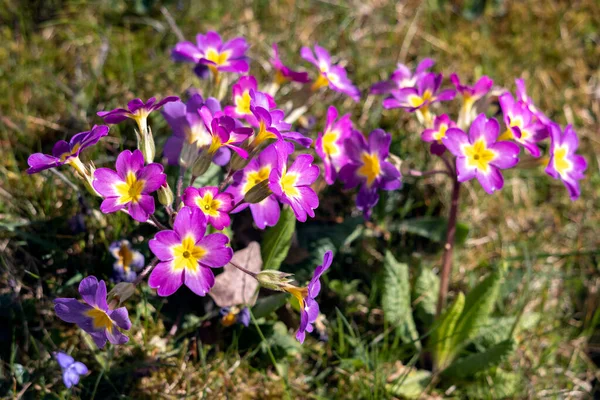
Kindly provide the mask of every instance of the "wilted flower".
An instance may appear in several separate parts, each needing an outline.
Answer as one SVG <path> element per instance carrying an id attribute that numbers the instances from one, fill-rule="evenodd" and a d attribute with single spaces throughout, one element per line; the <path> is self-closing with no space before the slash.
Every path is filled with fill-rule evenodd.
<path id="1" fill-rule="evenodd" d="M 370 94 L 385 94 L 390 92 L 395 89 L 400 89 L 410 87 L 414 87 L 419 78 L 429 70 L 435 63 L 432 59 L 424 58 L 418 65 L 413 76 L 410 69 L 405 65 L 401 63 L 397 63 L 397 68 L 390 76 L 388 80 L 378 82 L 371 86 Z"/>
<path id="2" fill-rule="evenodd" d="M 239 307 L 234 306 L 232 307 L 224 307 L 220 309 L 221 321 L 224 327 L 228 327 L 236 323 L 248 327 L 250 320 L 250 312 L 247 306 L 240 309 Z"/>
<path id="3" fill-rule="evenodd" d="M 391 143 L 391 136 L 381 129 L 376 129 L 370 134 L 367 142 L 361 132 L 353 131 L 352 135 L 344 142 L 345 149 L 349 162 L 340 170 L 339 179 L 345 183 L 345 188 L 349 189 L 361 185 L 356 200 L 357 208 L 365 213 L 365 219 L 370 216 L 371 208 L 377 204 L 379 197 L 378 190 L 394 190 L 401 187 L 400 172 L 390 163 L 386 161 Z"/>
<path id="4" fill-rule="evenodd" d="M 514 167 L 518 162 L 519 147 L 513 143 L 505 141 L 498 141 L 499 125 L 495 119 L 487 119 L 485 114 L 480 114 L 472 123 L 468 135 L 458 128 L 450 128 L 442 140 L 447 149 L 456 157 L 457 178 L 460 183 L 476 177 L 486 192 L 490 194 L 502 188 L 504 182 L 500 170 Z"/>
<path id="5" fill-rule="evenodd" d="M 103 137 L 108 135 L 109 127 L 104 125 L 99 126 L 96 125 L 89 131 L 79 133 L 73 136 L 69 142 L 62 140 L 58 141 L 54 146 L 52 151 L 52 155 L 48 155 L 41 153 L 36 153 L 29 156 L 28 161 L 29 168 L 26 173 L 33 174 L 48 169 L 53 168 L 67 164 L 72 166 L 83 177 L 87 177 L 88 171 L 79 158 L 79 155 L 82 150 L 95 144 Z"/>
<path id="6" fill-rule="evenodd" d="M 343 67 L 336 65 L 332 65 L 330 55 L 322 46 L 314 45 L 314 53 L 309 47 L 302 47 L 301 52 L 301 57 L 313 64 L 319 69 L 320 74 L 316 81 L 312 84 L 312 89 L 316 90 L 322 87 L 329 87 L 333 90 L 347 95 L 357 102 L 360 100 L 360 92 L 347 77 L 346 71 Z"/>
<path id="7" fill-rule="evenodd" d="M 109 248 L 110 252 L 116 260 L 113 266 L 114 271 L 117 282 L 125 281 L 126 282 L 133 282 L 137 276 L 136 272 L 144 266 L 145 260 L 144 256 L 138 251 L 131 248 L 131 243 L 127 240 L 120 240 L 112 243 Z"/>
<path id="8" fill-rule="evenodd" d="M 118 308 L 114 310 L 109 310 L 107 302 L 107 292 L 105 282 L 102 280 L 98 282 L 97 277 L 91 276 L 82 280 L 79 286 L 79 292 L 85 302 L 85 304 L 73 298 L 58 298 L 54 300 L 56 313 L 59 318 L 66 322 L 77 324 L 80 328 L 91 335 L 93 340 L 99 348 L 103 348 L 107 340 L 114 344 L 124 344 L 130 339 L 118 330 L 117 327 L 125 330 L 129 330 L 131 326 L 126 307 Z"/>
<path id="9" fill-rule="evenodd" d="M 293 152 L 293 145 L 280 141 L 266 147 L 258 156 L 252 159 L 244 169 L 235 173 L 233 177 L 233 183 L 226 191 L 233 194 L 235 202 L 238 203 L 243 199 L 248 192 L 262 182 L 269 182 L 271 171 L 277 167 L 279 158 L 283 158 L 287 160 L 287 156 Z M 253 218 L 258 228 L 263 229 L 267 226 L 274 226 L 280 218 L 280 207 L 278 202 L 267 185 L 265 189 L 267 195 L 262 201 L 253 204 L 243 203 L 231 212 L 236 213 L 250 207 Z"/>
<path id="10" fill-rule="evenodd" d="M 416 88 L 410 87 L 390 91 L 391 96 L 383 101 L 383 105 L 385 109 L 402 108 L 409 112 L 414 112 L 421 109 L 425 115 L 429 106 L 435 102 L 452 100 L 456 94 L 455 90 L 449 89 L 439 91 L 443 78 L 441 74 L 431 73 L 427 73 L 420 77 L 416 84 Z"/>
<path id="11" fill-rule="evenodd" d="M 279 152 L 280 159 L 275 168 L 271 170 L 269 177 L 269 187 L 278 198 L 282 202 L 290 205 L 298 221 L 303 222 L 307 221 L 307 216 L 314 217 L 314 210 L 319 206 L 319 198 L 310 186 L 319 176 L 319 167 L 312 164 L 313 160 L 313 156 L 308 154 L 302 154 L 297 157 L 289 168 L 287 168 L 287 155 L 283 152 Z"/>
<path id="12" fill-rule="evenodd" d="M 250 75 L 241 77 L 236 84 L 232 85 L 232 99 L 234 106 L 226 106 L 224 111 L 226 115 L 236 118 L 245 118 L 251 125 L 258 126 L 258 124 L 251 110 L 251 104 L 252 100 L 251 95 L 251 91 L 258 92 L 258 85 L 255 77 Z M 263 93 L 265 99 L 268 105 L 266 108 L 268 110 L 276 106 L 276 103 L 270 95 Z"/>
<path id="13" fill-rule="evenodd" d="M 278 47 L 275 43 L 272 45 L 273 53 L 273 58 L 269 61 L 276 71 L 275 80 L 278 84 L 282 84 L 288 81 L 303 83 L 309 82 L 310 80 L 308 73 L 304 72 L 299 72 L 295 71 L 284 65 L 279 56 Z"/>
<path id="14" fill-rule="evenodd" d="M 197 65 L 195 72 L 202 78 L 206 77 L 206 73 L 209 69 L 217 80 L 220 72 L 246 73 L 249 69 L 248 59 L 245 54 L 249 46 L 244 38 L 238 37 L 224 43 L 218 33 L 213 31 L 208 31 L 205 35 L 199 33 L 196 37 L 196 44 L 187 41 L 177 43 L 172 52 L 172 56 L 175 61 L 193 62 Z"/>
<path id="15" fill-rule="evenodd" d="M 562 180 L 569 193 L 571 200 L 576 200 L 580 195 L 580 186 L 578 181 L 584 178 L 584 173 L 587 168 L 587 162 L 585 158 L 579 155 L 575 154 L 579 144 L 578 138 L 571 125 L 567 125 L 563 134 L 560 128 L 557 124 L 551 124 L 547 126 L 550 131 L 551 144 L 550 149 L 550 159 L 545 172 L 556 179 Z"/>
<path id="16" fill-rule="evenodd" d="M 198 188 L 192 187 L 188 187 L 184 192 L 183 197 L 183 201 L 186 206 L 199 208 L 205 216 L 208 223 L 212 225 L 216 230 L 221 230 L 230 225 L 231 221 L 228 213 L 230 212 L 234 205 L 234 199 L 232 194 L 228 193 L 219 193 L 218 187 L 207 187 Z"/>
<path id="17" fill-rule="evenodd" d="M 323 161 L 325 169 L 325 181 L 331 185 L 335 181 L 338 169 L 347 163 L 347 158 L 344 147 L 344 140 L 350 136 L 352 131 L 352 122 L 350 119 L 350 114 L 346 114 L 337 121 L 338 113 L 336 107 L 330 106 L 327 113 L 327 118 L 324 131 L 319 133 L 315 144 L 315 149 L 317 153 Z"/>
<path id="18" fill-rule="evenodd" d="M 542 154 L 536 143 L 546 138 L 548 134 L 546 126 L 533 118 L 533 114 L 528 108 L 526 104 L 520 101 L 516 102 L 511 94 L 507 92 L 500 96 L 499 100 L 504 116 L 504 121 L 508 129 L 500 136 L 499 140 L 514 140 L 525 148 L 533 157 L 538 157 Z"/>
<path id="19" fill-rule="evenodd" d="M 153 239 L 149 241 L 149 248 L 160 261 L 151 273 L 148 283 L 150 287 L 156 289 L 159 296 L 170 296 L 183 284 L 199 296 L 204 296 L 214 284 L 214 275 L 211 268 L 222 267 L 231 260 L 233 253 L 232 249 L 227 246 L 229 239 L 226 235 L 219 233 L 206 235 L 206 217 L 198 208 L 184 207 L 177 214 L 174 224 L 174 230 L 164 230 L 157 233 Z"/>
<path id="20" fill-rule="evenodd" d="M 163 166 L 157 163 L 152 163 L 144 166 L 144 158 L 140 150 L 131 151 L 125 150 L 117 156 L 116 167 L 116 172 L 108 168 L 100 168 L 95 171 L 92 184 L 95 190 L 105 198 L 100 208 L 103 213 L 112 213 L 127 208 L 128 213 L 137 221 L 145 222 L 155 210 L 154 199 L 151 194 L 160 188 L 166 181 L 166 176 L 163 172 Z"/>
<path id="21" fill-rule="evenodd" d="M 425 130 L 421 135 L 421 139 L 426 142 L 431 142 L 430 150 L 432 154 L 441 155 L 445 152 L 446 148 L 442 142 L 442 140 L 445 136 L 448 129 L 452 128 L 457 126 L 455 122 L 451 120 L 449 116 L 445 114 L 435 117 L 433 128 Z"/>
<path id="22" fill-rule="evenodd" d="M 57 361 L 62 371 L 63 381 L 66 387 L 70 389 L 73 386 L 79 384 L 80 376 L 88 373 L 88 368 L 81 362 L 75 361 L 74 358 L 67 354 L 62 352 L 58 352 L 54 354 Z"/>

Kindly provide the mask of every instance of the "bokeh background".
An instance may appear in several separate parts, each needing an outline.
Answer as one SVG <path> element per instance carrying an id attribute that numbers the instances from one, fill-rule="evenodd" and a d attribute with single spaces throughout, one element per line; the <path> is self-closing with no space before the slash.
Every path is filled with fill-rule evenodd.
<path id="1" fill-rule="evenodd" d="M 600 4 L 595 0 L 563 1 L 509 0 L 305 1 L 140 1 L 1 0 L 0 13 L 0 396 L 32 398 L 284 398 L 383 398 L 396 396 L 389 389 L 415 357 L 414 348 L 400 344 L 382 317 L 381 294 L 386 283 L 382 273 L 383 252 L 389 248 L 414 271 L 425 267 L 437 273 L 442 243 L 439 227 L 448 210 L 449 184 L 442 178 L 406 179 L 402 190 L 383 196 L 370 224 L 353 212 L 353 198 L 336 186 L 317 185 L 323 200 L 314 220 L 299 226 L 284 270 L 296 273 L 300 282 L 309 277 L 321 249 L 334 246 L 339 251 L 322 294 L 322 310 L 327 318 L 319 335 L 300 347 L 293 339 L 298 314 L 287 304 L 261 323 L 263 339 L 255 327 L 222 329 L 210 299 L 200 299 L 183 290 L 165 302 L 146 289 L 128 306 L 135 325 L 129 346 L 98 352 L 77 329 L 54 318 L 52 299 L 74 296 L 78 280 L 90 274 L 108 279 L 113 268 L 107 245 L 125 237 L 149 257 L 147 242 L 154 230 L 118 214 L 107 216 L 98 213 L 99 199 L 79 197 L 77 191 L 51 172 L 30 176 L 24 172 L 29 153 L 50 150 L 54 142 L 101 123 L 95 112 L 120 106 L 135 97 L 179 95 L 200 84 L 189 65 L 172 63 L 169 52 L 181 35 L 191 41 L 196 33 L 217 29 L 226 38 L 242 35 L 250 42 L 251 72 L 264 83 L 273 80 L 268 65 L 270 45 L 276 41 L 287 63 L 311 69 L 299 58 L 299 48 L 319 43 L 342 61 L 363 94 L 360 104 L 332 96 L 311 104 L 308 117 L 316 118 L 312 136 L 324 125 L 324 111 L 333 102 L 341 112 L 349 112 L 364 133 L 380 126 L 394 136 L 392 151 L 415 168 L 425 169 L 434 163 L 420 139 L 420 129 L 412 116 L 398 110 L 382 111 L 380 98 L 365 95 L 371 84 L 388 76 L 398 61 L 414 65 L 425 56 L 437 60 L 435 70 L 446 76 L 455 71 L 469 83 L 485 73 L 499 86 L 514 90 L 514 78 L 523 77 L 536 104 L 560 125 L 574 124 L 589 165 L 580 200 L 571 202 L 563 185 L 544 174 L 542 163 L 526 159 L 525 167 L 507 172 L 505 189 L 490 197 L 476 184 L 465 185 L 459 217 L 462 233 L 451 283 L 451 296 L 472 286 L 494 266 L 505 263 L 507 271 L 488 334 L 501 334 L 522 313 L 517 350 L 502 366 L 503 389 L 490 378 L 458 387 L 442 383 L 419 392 L 423 397 L 490 398 L 588 398 L 598 394 L 600 274 L 600 179 L 598 172 L 600 120 Z M 122 124 L 86 156 L 100 166 L 110 164 L 121 149 L 135 147 L 132 125 Z M 92 371 L 73 392 L 66 392 L 51 351 L 68 349 Z M 242 215 L 233 224 L 237 249 L 261 236 Z M 160 148 L 170 131 L 158 112 L 150 120 Z M 267 352 L 273 349 L 277 369 Z"/>

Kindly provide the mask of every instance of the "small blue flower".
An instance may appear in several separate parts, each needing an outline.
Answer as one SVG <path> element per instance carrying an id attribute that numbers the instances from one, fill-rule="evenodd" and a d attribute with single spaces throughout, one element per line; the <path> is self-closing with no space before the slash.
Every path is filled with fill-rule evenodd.
<path id="1" fill-rule="evenodd" d="M 220 313 L 222 317 L 221 321 L 223 325 L 227 327 L 237 323 L 248 327 L 250 320 L 250 315 L 249 308 L 245 307 L 241 309 L 235 306 L 233 307 L 225 307 L 221 308 Z"/>
<path id="2" fill-rule="evenodd" d="M 109 248 L 111 254 L 115 257 L 116 261 L 113 265 L 114 273 L 115 274 L 114 279 L 117 282 L 125 281 L 126 282 L 133 282 L 136 278 L 137 274 L 135 273 L 138 271 L 144 266 L 145 260 L 144 256 L 139 252 L 132 249 L 129 241 L 125 240 L 121 240 L 112 243 Z"/>
<path id="3" fill-rule="evenodd" d="M 63 377 L 63 381 L 66 387 L 70 388 L 74 385 L 79 384 L 80 376 L 88 373 L 88 368 L 82 363 L 74 360 L 71 356 L 65 353 L 59 352 L 55 353 L 55 357 L 58 363 L 61 368 Z"/>

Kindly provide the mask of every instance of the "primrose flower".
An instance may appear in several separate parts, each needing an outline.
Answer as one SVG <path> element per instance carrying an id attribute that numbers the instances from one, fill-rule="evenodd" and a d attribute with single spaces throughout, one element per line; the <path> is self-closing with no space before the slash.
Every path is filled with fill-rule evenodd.
<path id="1" fill-rule="evenodd" d="M 131 217 L 140 222 L 145 222 L 155 210 L 154 198 L 150 195 L 166 183 L 166 176 L 163 172 L 163 166 L 157 163 L 152 163 L 144 166 L 144 158 L 140 150 L 131 151 L 125 149 L 116 159 L 116 172 L 108 168 L 100 168 L 95 170 L 92 185 L 97 192 L 105 198 L 100 207 L 102 213 L 112 213 L 126 208 Z"/>
<path id="2" fill-rule="evenodd" d="M 149 241 L 149 248 L 160 261 L 151 273 L 148 283 L 150 287 L 156 289 L 159 296 L 171 296 L 183 284 L 199 296 L 204 296 L 214 285 L 214 275 L 211 268 L 222 267 L 230 261 L 233 255 L 232 249 L 226 246 L 229 242 L 229 238 L 225 234 L 217 233 L 206 235 L 206 218 L 199 208 L 185 206 L 178 212 L 173 226 L 174 230 L 166 230 L 158 232 L 153 239 Z"/>
<path id="3" fill-rule="evenodd" d="M 216 229 L 221 230 L 230 225 L 230 220 L 229 213 L 234 205 L 233 195 L 229 193 L 219 193 L 218 187 L 203 187 L 199 189 L 192 187 L 188 187 L 184 192 L 183 197 L 183 201 L 186 206 L 199 208 L 205 216 L 208 222 Z"/>
<path id="4" fill-rule="evenodd" d="M 436 63 L 431 59 L 425 57 L 418 65 L 413 75 L 410 69 L 405 65 L 401 63 L 397 63 L 397 68 L 390 76 L 388 80 L 378 82 L 371 86 L 370 93 L 373 94 L 386 94 L 395 89 L 401 89 L 409 87 L 414 87 L 419 78 L 429 70 Z"/>
<path id="5" fill-rule="evenodd" d="M 352 122 L 350 119 L 350 114 L 346 114 L 336 121 L 338 114 L 336 107 L 330 106 L 327 113 L 327 117 L 324 132 L 319 132 L 315 145 L 315 149 L 317 153 L 323 161 L 325 169 L 325 180 L 330 186 L 335 181 L 338 170 L 347 163 L 347 158 L 344 147 L 344 141 L 351 135 L 352 129 Z"/>
<path id="6" fill-rule="evenodd" d="M 88 373 L 88 369 L 84 363 L 76 361 L 75 362 L 74 358 L 67 354 L 62 352 L 58 352 L 54 354 L 56 359 L 58 363 L 61 368 L 63 379 L 65 386 L 70 389 L 73 386 L 79 384 L 80 376 Z"/>
<path id="7" fill-rule="evenodd" d="M 317 195 L 309 186 L 318 178 L 320 171 L 318 166 L 312 164 L 313 160 L 313 156 L 308 154 L 302 154 L 297 157 L 289 168 L 287 168 L 287 154 L 280 152 L 279 154 L 280 158 L 275 168 L 271 170 L 269 177 L 269 188 L 279 199 L 282 202 L 290 205 L 298 221 L 303 222 L 307 221 L 307 216 L 314 217 L 314 210 L 319 206 L 319 200 Z"/>
<path id="8" fill-rule="evenodd" d="M 378 190 L 394 190 L 401 187 L 401 179 L 399 170 L 386 160 L 389 154 L 389 149 L 391 142 L 391 136 L 381 129 L 376 129 L 369 134 L 368 143 L 361 132 L 353 131 L 351 136 L 345 140 L 344 144 L 346 153 L 348 157 L 348 163 L 341 168 L 338 178 L 345 183 L 345 188 L 349 189 L 361 185 L 356 200 L 358 209 L 364 212 L 366 219 L 370 216 L 371 208 L 377 204 L 379 198 Z"/>
<path id="9" fill-rule="evenodd" d="M 273 53 L 273 58 L 269 61 L 275 70 L 275 81 L 279 84 L 285 83 L 289 81 L 302 83 L 306 83 L 310 81 L 309 73 L 295 71 L 284 65 L 279 56 L 278 47 L 275 43 L 272 45 Z"/>
<path id="10" fill-rule="evenodd" d="M 505 141 L 498 141 L 499 125 L 495 119 L 487 119 L 485 114 L 480 114 L 473 122 L 470 127 L 468 135 L 458 128 L 450 128 L 442 140 L 447 149 L 456 157 L 457 178 L 460 183 L 476 177 L 486 192 L 490 194 L 502 188 L 504 182 L 500 170 L 514 167 L 518 162 L 519 147 L 513 143 Z"/>
<path id="11" fill-rule="evenodd" d="M 460 93 L 463 97 L 463 101 L 466 103 L 473 103 L 488 93 L 491 88 L 493 84 L 493 80 L 487 76 L 483 76 L 472 86 L 466 85 L 462 85 L 459 77 L 456 73 L 450 74 L 450 79 L 452 83 L 455 87 L 458 93 Z"/>
<path id="12" fill-rule="evenodd" d="M 243 200 L 251 189 L 264 182 L 269 183 L 271 172 L 276 169 L 280 158 L 287 160 L 288 155 L 293 152 L 293 145 L 280 141 L 266 147 L 258 156 L 252 159 L 244 169 L 236 172 L 233 177 L 233 184 L 226 190 L 233 195 L 236 204 Z M 275 196 L 271 196 L 272 192 L 267 185 L 263 190 L 264 199 L 256 203 L 244 202 L 233 210 L 232 213 L 236 213 L 241 211 L 248 207 L 250 208 L 254 221 L 259 229 L 263 229 L 267 226 L 274 226 L 278 222 L 280 215 L 280 206 Z"/>
<path id="13" fill-rule="evenodd" d="M 291 294 L 298 300 L 301 311 L 301 321 L 296 336 L 297 340 L 301 343 L 304 343 L 306 332 L 313 332 L 313 323 L 317 320 L 319 313 L 319 306 L 316 299 L 321 289 L 320 276 L 331 266 L 333 258 L 333 251 L 328 251 L 324 254 L 323 263 L 316 268 L 312 278 L 307 287 L 299 288 L 292 285 L 282 288 L 287 292 Z"/>
<path id="14" fill-rule="evenodd" d="M 226 72 L 243 73 L 248 72 L 249 68 L 248 60 L 245 54 L 249 46 L 243 37 L 238 37 L 224 43 L 218 33 L 213 31 L 208 31 L 205 35 L 199 33 L 196 37 L 196 44 L 186 41 L 177 43 L 172 52 L 172 56 L 175 61 L 194 62 L 197 66 L 195 72 L 201 77 L 205 79 L 207 70 L 210 70 L 217 80 L 219 77 L 219 72 Z"/>
<path id="15" fill-rule="evenodd" d="M 423 114 L 427 112 L 429 106 L 435 102 L 452 100 L 456 94 L 455 90 L 449 89 L 439 91 L 443 78 L 441 74 L 431 73 L 427 73 L 420 77 L 416 83 L 416 87 L 410 87 L 399 89 L 391 90 L 391 96 L 383 101 L 383 107 L 387 109 L 402 108 L 409 112 L 414 112 L 418 110 L 423 110 Z"/>
<path id="16" fill-rule="evenodd" d="M 330 54 L 322 47 L 315 45 L 314 51 L 307 47 L 301 48 L 301 57 L 318 67 L 320 74 L 316 81 L 312 85 L 312 90 L 317 90 L 322 87 L 329 87 L 333 90 L 347 95 L 357 102 L 360 100 L 360 92 L 347 77 L 346 71 L 343 67 L 336 65 L 332 65 Z"/>
<path id="17" fill-rule="evenodd" d="M 207 130 L 211 136 L 211 143 L 206 151 L 210 156 L 214 156 L 218 150 L 224 147 L 228 148 L 236 152 L 241 158 L 247 158 L 248 154 L 245 150 L 237 146 L 250 136 L 253 132 L 251 128 L 237 127 L 234 119 L 228 116 L 222 115 L 219 113 L 213 114 L 207 106 L 203 106 L 199 111 L 201 117 Z"/>
<path id="18" fill-rule="evenodd" d="M 58 298 L 54 300 L 56 315 L 65 322 L 74 323 L 90 335 L 99 348 L 103 348 L 107 340 L 113 344 L 124 344 L 130 339 L 117 329 L 129 330 L 131 327 L 131 323 L 129 319 L 127 309 L 123 307 L 112 310 L 108 308 L 106 286 L 104 280 L 98 281 L 94 275 L 83 279 L 79 286 L 79 292 L 86 304 L 80 302 L 74 298 Z"/>
<path id="19" fill-rule="evenodd" d="M 200 150 L 211 145 L 212 138 L 198 112 L 203 106 L 207 107 L 213 115 L 221 112 L 221 105 L 217 99 L 210 97 L 205 100 L 198 94 L 193 94 L 186 104 L 179 102 L 173 102 L 165 105 L 162 111 L 162 113 L 173 132 L 172 136 L 168 138 L 164 146 L 164 156 L 167 158 L 169 165 L 181 165 L 187 167 L 191 166 L 197 157 Z M 230 149 L 222 148 L 215 153 L 213 160 L 216 164 L 222 166 L 228 163 L 230 158 Z"/>
<path id="20" fill-rule="evenodd" d="M 525 86 L 525 83 L 523 79 L 515 79 L 516 87 L 516 91 L 517 99 L 522 102 L 526 104 L 528 108 L 537 118 L 542 124 L 547 125 L 553 122 L 541 111 L 536 107 L 533 101 L 527 94 Z"/>
<path id="21" fill-rule="evenodd" d="M 96 114 L 103 119 L 108 124 L 117 124 L 124 121 L 129 118 L 135 120 L 142 132 L 145 130 L 147 117 L 150 113 L 159 109 L 169 102 L 179 101 L 179 97 L 175 96 L 168 96 L 157 103 L 155 97 L 152 97 L 145 102 L 138 98 L 131 101 L 127 104 L 127 109 L 119 108 L 109 111 L 100 111 Z"/>
<path id="22" fill-rule="evenodd" d="M 100 139 L 108 134 L 109 127 L 104 125 L 99 126 L 96 125 L 89 131 L 79 133 L 73 136 L 69 142 L 62 140 L 58 141 L 54 146 L 52 151 L 52 155 L 48 155 L 41 153 L 36 153 L 29 156 L 27 174 L 33 174 L 48 169 L 53 168 L 67 164 L 73 167 L 82 176 L 87 176 L 88 171 L 79 158 L 79 155 L 83 149 L 95 145 Z"/>
<path id="23" fill-rule="evenodd" d="M 127 240 L 120 240 L 112 243 L 109 248 L 110 252 L 116 260 L 113 266 L 117 282 L 125 281 L 126 282 L 133 282 L 137 276 L 136 272 L 144 266 L 145 260 L 144 256 L 138 250 L 133 250 L 129 241 Z"/>
<path id="24" fill-rule="evenodd" d="M 252 100 L 251 95 L 251 91 L 257 91 L 257 82 L 255 76 L 242 76 L 232 88 L 232 99 L 234 106 L 229 106 L 225 107 L 225 114 L 231 117 L 238 118 L 245 118 L 251 125 L 258 126 L 258 124 L 251 109 L 251 104 Z M 262 93 L 268 105 L 267 110 L 275 107 L 276 103 L 270 95 Z"/>
<path id="25" fill-rule="evenodd" d="M 445 136 L 448 129 L 456 127 L 458 125 L 453 121 L 452 121 L 448 115 L 445 114 L 435 117 L 433 128 L 427 129 L 422 133 L 421 137 L 423 141 L 427 142 L 431 142 L 430 150 L 432 154 L 440 156 L 445 152 L 446 148 L 442 142 L 442 140 Z"/>
<path id="26" fill-rule="evenodd" d="M 234 306 L 232 307 L 224 307 L 220 309 L 221 321 L 224 327 L 228 327 L 236 323 L 247 327 L 249 326 L 250 318 L 250 313 L 248 307 L 240 308 Z"/>
<path id="27" fill-rule="evenodd" d="M 504 117 L 504 121 L 508 129 L 500 136 L 500 140 L 513 140 L 521 144 L 533 157 L 539 157 L 541 152 L 536 143 L 546 138 L 548 133 L 545 125 L 533 118 L 533 114 L 529 109 L 526 104 L 520 101 L 516 102 L 511 94 L 507 92 L 499 97 L 499 101 Z"/>
<path id="28" fill-rule="evenodd" d="M 585 158 L 579 155 L 575 154 L 579 144 L 578 138 L 571 125 L 567 125 L 563 134 L 559 126 L 553 123 L 547 126 L 550 131 L 551 144 L 550 149 L 550 159 L 545 171 L 549 175 L 556 179 L 562 180 L 569 193 L 571 200 L 576 200 L 580 195 L 580 186 L 578 181 L 584 178 L 584 173 L 587 168 L 587 162 Z"/>

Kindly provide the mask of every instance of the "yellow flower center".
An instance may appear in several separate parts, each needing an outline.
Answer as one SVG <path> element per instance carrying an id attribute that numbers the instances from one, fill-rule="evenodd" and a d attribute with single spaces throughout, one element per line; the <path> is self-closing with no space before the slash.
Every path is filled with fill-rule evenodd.
<path id="1" fill-rule="evenodd" d="M 133 252 L 131 252 L 129 248 L 126 244 L 122 244 L 118 252 L 118 262 L 126 269 L 129 267 L 133 259 Z"/>
<path id="2" fill-rule="evenodd" d="M 285 83 L 288 81 L 288 77 L 287 79 L 280 70 L 276 70 L 274 79 L 276 83 L 280 85 Z"/>
<path id="3" fill-rule="evenodd" d="M 84 313 L 86 316 L 91 318 L 94 330 L 107 329 L 111 331 L 113 327 L 113 323 L 112 321 L 106 312 L 97 308 L 92 308 L 94 309 L 89 310 Z"/>
<path id="4" fill-rule="evenodd" d="M 299 192 L 295 185 L 299 177 L 295 174 L 289 174 L 284 171 L 280 181 L 280 184 L 284 193 L 289 197 L 294 197 L 299 195 Z"/>
<path id="5" fill-rule="evenodd" d="M 567 148 L 563 147 L 556 147 L 553 154 L 554 167 L 560 175 L 564 175 L 566 173 L 570 170 L 572 166 L 571 162 L 567 158 Z"/>
<path id="6" fill-rule="evenodd" d="M 197 147 L 202 147 L 211 143 L 211 136 L 206 130 L 206 129 L 202 123 L 196 124 L 190 127 L 186 127 L 184 131 L 187 143 L 192 144 L 196 144 Z"/>
<path id="7" fill-rule="evenodd" d="M 322 144 L 324 152 L 330 156 L 334 156 L 340 153 L 339 147 L 336 143 L 339 136 L 339 132 L 334 130 L 332 131 L 327 131 L 323 136 L 322 140 Z"/>
<path id="8" fill-rule="evenodd" d="M 319 76 L 312 85 L 311 88 L 311 90 L 315 91 L 323 87 L 329 86 L 329 81 L 325 75 L 321 74 Z"/>
<path id="9" fill-rule="evenodd" d="M 305 299 L 308 295 L 308 288 L 305 287 L 301 288 L 293 286 L 290 285 L 289 287 L 285 287 L 284 290 L 289 293 L 293 295 L 298 301 L 301 309 L 304 310 L 305 306 Z"/>
<path id="10" fill-rule="evenodd" d="M 379 175 L 381 171 L 380 161 L 377 155 L 365 152 L 363 152 L 361 156 L 361 160 L 363 164 L 358 170 L 357 173 L 361 176 L 367 178 L 367 185 L 371 186 L 375 180 Z"/>
<path id="11" fill-rule="evenodd" d="M 446 132 L 448 128 L 448 125 L 446 124 L 441 124 L 439 128 L 433 135 L 434 139 L 438 141 L 438 143 L 441 143 L 441 140 L 446 136 Z"/>
<path id="12" fill-rule="evenodd" d="M 496 158 L 496 153 L 493 151 L 487 148 L 485 143 L 483 139 L 479 139 L 472 145 L 465 145 L 463 151 L 467 159 L 467 162 L 470 167 L 474 167 L 483 172 L 487 172 L 489 168 L 489 164 Z"/>
<path id="13" fill-rule="evenodd" d="M 119 202 L 123 204 L 131 202 L 136 203 L 140 200 L 142 192 L 144 188 L 145 184 L 145 180 L 138 180 L 134 172 L 130 171 L 127 175 L 126 182 L 121 182 L 115 185 L 116 192 L 120 195 Z"/>
<path id="14" fill-rule="evenodd" d="M 507 128 L 505 132 L 497 139 L 500 141 L 511 140 L 515 140 L 519 142 L 523 142 L 532 135 L 528 130 L 524 129 L 524 125 L 523 120 L 519 117 L 516 118 L 511 118 L 510 124 Z M 521 133 L 521 138 L 516 138 L 511 128 L 518 127 Z"/>
<path id="15" fill-rule="evenodd" d="M 172 270 L 179 271 L 184 269 L 189 272 L 196 273 L 198 268 L 198 262 L 206 255 L 207 251 L 202 247 L 196 245 L 193 237 L 188 235 L 182 240 L 181 244 L 173 246 L 172 251 L 174 257 Z"/>
<path id="16" fill-rule="evenodd" d="M 247 115 L 251 113 L 250 107 L 251 99 L 250 95 L 248 90 L 247 90 L 243 92 L 242 96 L 237 96 L 235 99 L 236 109 L 236 113 L 243 115 Z"/>
<path id="17" fill-rule="evenodd" d="M 61 162 L 65 162 L 67 159 L 68 158 L 73 156 L 76 154 L 80 147 L 81 146 L 80 143 L 77 143 L 70 152 L 66 152 L 60 155 L 60 160 Z"/>
<path id="18" fill-rule="evenodd" d="M 208 60 L 213 62 L 218 66 L 226 65 L 228 63 L 228 59 L 230 55 L 230 51 L 225 51 L 221 53 L 219 53 L 216 49 L 210 48 L 206 53 L 206 54 L 205 58 Z"/>
<path id="19" fill-rule="evenodd" d="M 256 185 L 261 182 L 268 179 L 271 171 L 271 169 L 269 166 L 265 166 L 256 171 L 248 172 L 246 182 L 242 190 L 244 195 L 245 194 Z"/>
<path id="20" fill-rule="evenodd" d="M 258 146 L 266 140 L 272 139 L 276 139 L 276 136 L 271 132 L 266 129 L 266 125 L 261 121 L 259 125 L 259 130 L 254 139 L 252 143 L 253 147 L 257 147 Z"/>
<path id="21" fill-rule="evenodd" d="M 408 98 L 409 104 L 413 107 L 418 107 L 431 100 L 433 96 L 432 92 L 430 90 L 426 90 L 423 94 L 422 96 L 414 95 L 409 96 Z"/>
<path id="22" fill-rule="evenodd" d="M 219 209 L 222 204 L 222 202 L 213 198 L 212 193 L 208 192 L 202 197 L 198 197 L 196 200 L 196 205 L 202 210 L 204 214 L 209 216 L 216 217 L 219 215 Z"/>

